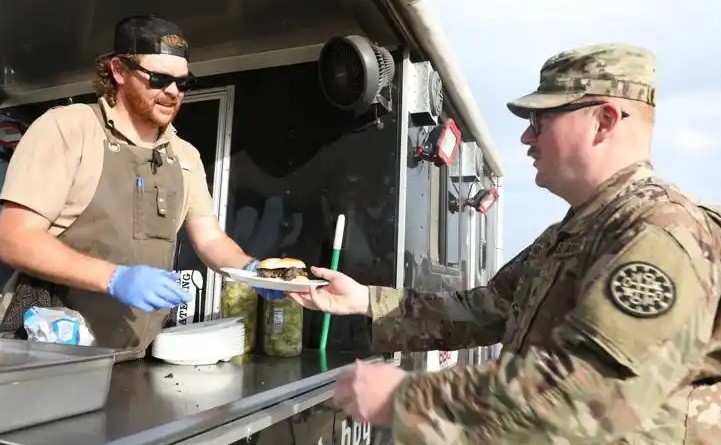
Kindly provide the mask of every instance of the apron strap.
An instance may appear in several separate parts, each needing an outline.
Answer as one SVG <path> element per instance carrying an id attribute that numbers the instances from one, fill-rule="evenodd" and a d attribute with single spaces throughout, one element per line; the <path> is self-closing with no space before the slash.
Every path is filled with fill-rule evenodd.
<path id="1" fill-rule="evenodd" d="M 111 130 L 107 124 L 107 117 L 102 107 L 97 103 L 93 104 L 89 104 L 97 118 L 105 134 L 111 149 L 115 149 L 112 151 L 118 151 L 120 143 L 117 137 L 113 134 Z"/>
<path id="2" fill-rule="evenodd" d="M 90 104 L 89 105 L 93 110 L 105 134 L 111 150 L 116 151 L 118 150 L 121 143 L 119 139 L 115 136 L 107 123 L 107 116 L 102 106 L 98 103 Z M 173 160 L 177 160 L 173 149 L 172 148 L 172 141 L 173 137 L 171 136 L 166 144 L 160 146 L 165 149 L 166 158 L 176 158 Z M 152 152 L 160 154 L 158 148 L 154 148 Z"/>

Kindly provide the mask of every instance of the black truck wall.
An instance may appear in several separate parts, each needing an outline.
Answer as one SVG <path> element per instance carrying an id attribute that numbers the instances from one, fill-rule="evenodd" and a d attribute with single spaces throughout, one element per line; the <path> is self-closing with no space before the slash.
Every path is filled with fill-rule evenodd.
<path id="1" fill-rule="evenodd" d="M 346 224 L 339 269 L 362 283 L 393 285 L 396 256 L 396 237 L 398 189 L 399 120 L 395 110 L 381 118 L 379 125 L 369 124 L 368 120 L 335 108 L 323 96 L 318 79 L 316 62 L 244 72 L 204 79 L 201 87 L 235 84 L 235 97 L 226 231 L 242 248 L 255 257 L 289 256 L 302 259 L 309 265 L 329 267 L 336 220 L 339 214 L 345 214 Z M 328 350 L 368 350 L 367 319 L 362 316 L 333 317 L 328 343 Z M 306 311 L 304 319 L 304 347 L 317 348 L 322 317 L 321 313 Z"/>

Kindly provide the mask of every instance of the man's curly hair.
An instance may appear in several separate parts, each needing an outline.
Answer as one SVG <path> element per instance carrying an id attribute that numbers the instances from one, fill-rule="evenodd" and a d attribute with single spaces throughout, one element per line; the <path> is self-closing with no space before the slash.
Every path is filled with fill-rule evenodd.
<path id="1" fill-rule="evenodd" d="M 110 64 L 113 57 L 120 56 L 114 53 L 108 53 L 97 57 L 95 61 L 95 78 L 93 82 L 93 86 L 97 96 L 105 99 L 111 107 L 116 106 L 117 84 L 114 78 Z M 182 37 L 175 35 L 167 35 L 162 38 L 161 42 L 167 46 L 184 47 L 188 46 L 187 41 Z M 119 55 L 123 57 L 139 63 L 140 56 L 135 55 Z"/>
<path id="2" fill-rule="evenodd" d="M 117 84 L 113 76 L 111 65 L 111 60 L 116 55 L 111 53 L 102 55 L 96 58 L 95 63 L 95 78 L 93 82 L 93 86 L 96 94 L 99 97 L 103 97 L 112 108 L 116 105 Z M 137 62 L 138 60 L 138 56 L 122 56 L 127 57 Z"/>

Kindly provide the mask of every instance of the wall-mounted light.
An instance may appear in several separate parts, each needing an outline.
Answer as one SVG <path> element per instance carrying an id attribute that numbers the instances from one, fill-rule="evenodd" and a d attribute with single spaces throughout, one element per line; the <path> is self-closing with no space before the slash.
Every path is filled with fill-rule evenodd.
<path id="1" fill-rule="evenodd" d="M 416 157 L 420 159 L 432 162 L 437 166 L 452 164 L 459 150 L 460 145 L 462 141 L 462 135 L 454 120 L 449 118 L 441 125 L 435 127 L 428 135 L 425 141 L 416 148 Z"/>
<path id="2" fill-rule="evenodd" d="M 498 191 L 495 187 L 491 189 L 482 189 L 473 196 L 465 201 L 465 206 L 473 208 L 483 214 L 487 214 L 488 212 L 497 201 L 499 196 Z"/>

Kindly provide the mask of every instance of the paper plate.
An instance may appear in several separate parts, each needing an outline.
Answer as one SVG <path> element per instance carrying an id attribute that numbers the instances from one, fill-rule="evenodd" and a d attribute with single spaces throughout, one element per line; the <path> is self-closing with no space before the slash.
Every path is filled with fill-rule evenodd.
<path id="1" fill-rule="evenodd" d="M 287 281 L 276 278 L 266 278 L 258 277 L 256 273 L 240 269 L 230 268 L 221 268 L 221 271 L 228 276 L 232 280 L 244 282 L 253 287 L 289 292 L 309 292 L 311 288 L 328 285 L 329 284 L 326 280 L 313 280 L 309 279 L 305 280 Z"/>
<path id="2" fill-rule="evenodd" d="M 234 318 L 213 320 L 163 329 L 155 338 L 152 345 L 152 356 L 172 364 L 183 365 L 209 365 L 224 361 L 228 361 L 235 356 L 243 354 L 244 346 L 244 325 L 239 317 Z"/>

